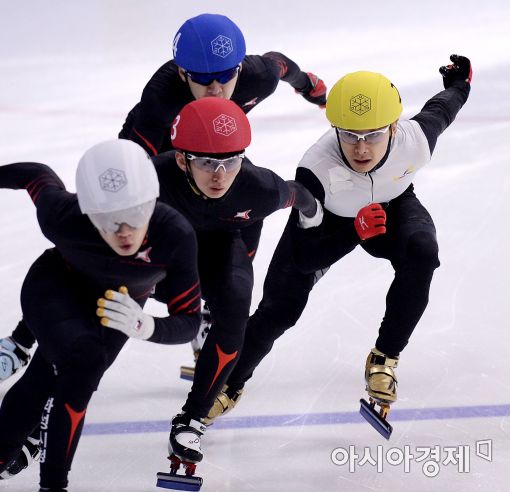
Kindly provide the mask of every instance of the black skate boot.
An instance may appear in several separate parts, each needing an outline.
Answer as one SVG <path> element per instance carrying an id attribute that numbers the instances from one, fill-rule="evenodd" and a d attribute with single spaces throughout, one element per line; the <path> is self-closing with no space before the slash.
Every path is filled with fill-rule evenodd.
<path id="1" fill-rule="evenodd" d="M 163 473 L 161 472 L 157 474 L 157 486 L 169 489 L 193 491 L 199 491 L 203 482 L 201 477 L 195 477 L 196 464 L 202 460 L 203 456 L 201 449 L 201 437 L 204 433 L 206 429 L 205 425 L 199 420 L 192 419 L 187 413 L 177 415 L 173 418 L 169 441 L 169 447 L 170 473 Z M 185 475 L 178 475 L 177 473 L 181 465 L 184 467 Z"/>
<path id="2" fill-rule="evenodd" d="M 12 460 L 8 466 L 0 475 L 0 480 L 6 480 L 18 474 L 34 462 L 38 460 L 40 453 L 40 440 L 32 437 L 28 437 L 18 455 Z"/>
<path id="3" fill-rule="evenodd" d="M 205 304 L 201 311 L 201 322 L 198 334 L 191 342 L 191 346 L 193 350 L 195 366 L 197 361 L 212 324 L 211 314 L 206 304 Z M 180 371 L 180 375 L 181 379 L 193 381 L 194 377 L 195 367 L 193 366 L 181 366 Z"/>

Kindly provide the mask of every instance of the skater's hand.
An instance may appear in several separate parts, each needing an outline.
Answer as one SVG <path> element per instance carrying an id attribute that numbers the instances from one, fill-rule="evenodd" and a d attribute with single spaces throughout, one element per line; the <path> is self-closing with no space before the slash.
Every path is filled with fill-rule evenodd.
<path id="1" fill-rule="evenodd" d="M 145 340 L 151 337 L 154 332 L 154 318 L 144 313 L 142 309 L 129 295 L 126 287 L 120 287 L 119 292 L 112 290 L 105 291 L 105 298 L 99 298 L 97 302 L 98 307 L 96 313 L 101 319 L 101 324 L 107 327 L 117 329 L 130 337 Z"/>
<path id="2" fill-rule="evenodd" d="M 470 83 L 472 79 L 472 69 L 470 60 L 464 56 L 452 54 L 450 57 L 452 64 L 440 67 L 439 71 L 443 77 L 443 84 L 446 90 L 456 81 L 463 81 Z"/>
<path id="3" fill-rule="evenodd" d="M 302 90 L 296 89 L 296 92 L 300 94 L 308 101 L 312 103 L 317 105 L 322 108 L 325 108 L 326 102 L 326 96 L 327 88 L 324 82 L 319 77 L 309 71 L 306 75 L 308 79 L 308 83 Z"/>
<path id="4" fill-rule="evenodd" d="M 375 236 L 386 233 L 386 214 L 380 203 L 372 203 L 359 210 L 355 219 L 354 224 L 357 233 L 361 240 L 366 240 Z"/>

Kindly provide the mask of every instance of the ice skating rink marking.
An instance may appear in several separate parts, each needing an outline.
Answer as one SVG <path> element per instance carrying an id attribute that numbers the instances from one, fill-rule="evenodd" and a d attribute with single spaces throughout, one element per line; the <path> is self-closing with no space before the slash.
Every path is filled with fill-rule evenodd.
<path id="1" fill-rule="evenodd" d="M 332 412 L 326 413 L 277 415 L 234 417 L 225 417 L 220 419 L 212 426 L 210 430 L 275 427 L 288 427 L 318 425 L 353 424 L 365 422 L 358 412 Z M 510 403 L 501 405 L 493 405 L 415 409 L 395 409 L 391 411 L 391 422 L 429 420 L 499 417 L 510 416 Z M 169 423 L 171 416 L 167 420 L 159 421 L 141 421 L 102 423 L 95 423 L 85 424 L 83 435 L 100 435 L 131 434 L 153 432 L 168 432 L 170 428 Z"/>

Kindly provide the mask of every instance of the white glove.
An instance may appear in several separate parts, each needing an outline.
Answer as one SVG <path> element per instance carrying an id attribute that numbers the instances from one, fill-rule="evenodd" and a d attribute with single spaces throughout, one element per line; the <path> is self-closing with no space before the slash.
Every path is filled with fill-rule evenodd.
<path id="1" fill-rule="evenodd" d="M 146 340 L 153 335 L 155 322 L 153 317 L 144 313 L 142 309 L 129 295 L 126 287 L 120 287 L 119 292 L 112 290 L 108 290 L 104 293 L 106 298 L 99 298 L 97 302 L 98 308 L 95 313 L 101 318 L 101 324 L 107 327 L 116 329 L 133 338 Z"/>
<path id="2" fill-rule="evenodd" d="M 322 222 L 324 213 L 323 208 L 319 200 L 315 199 L 317 206 L 316 214 L 312 217 L 308 217 L 304 215 L 300 210 L 299 217 L 298 226 L 303 229 L 306 229 L 319 226 Z"/>

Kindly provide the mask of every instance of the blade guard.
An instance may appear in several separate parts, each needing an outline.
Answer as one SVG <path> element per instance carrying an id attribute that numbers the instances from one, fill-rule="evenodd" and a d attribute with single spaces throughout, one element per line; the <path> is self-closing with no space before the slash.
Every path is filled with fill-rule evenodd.
<path id="1" fill-rule="evenodd" d="M 169 473 L 159 472 L 157 475 L 157 487 L 175 490 L 189 491 L 194 492 L 200 491 L 203 481 L 201 477 L 190 476 L 186 476 Z"/>
<path id="2" fill-rule="evenodd" d="M 360 413 L 363 417 L 377 432 L 386 439 L 389 440 L 390 437 L 393 431 L 393 427 L 375 410 L 374 406 L 369 403 L 364 399 L 360 399 Z"/>

